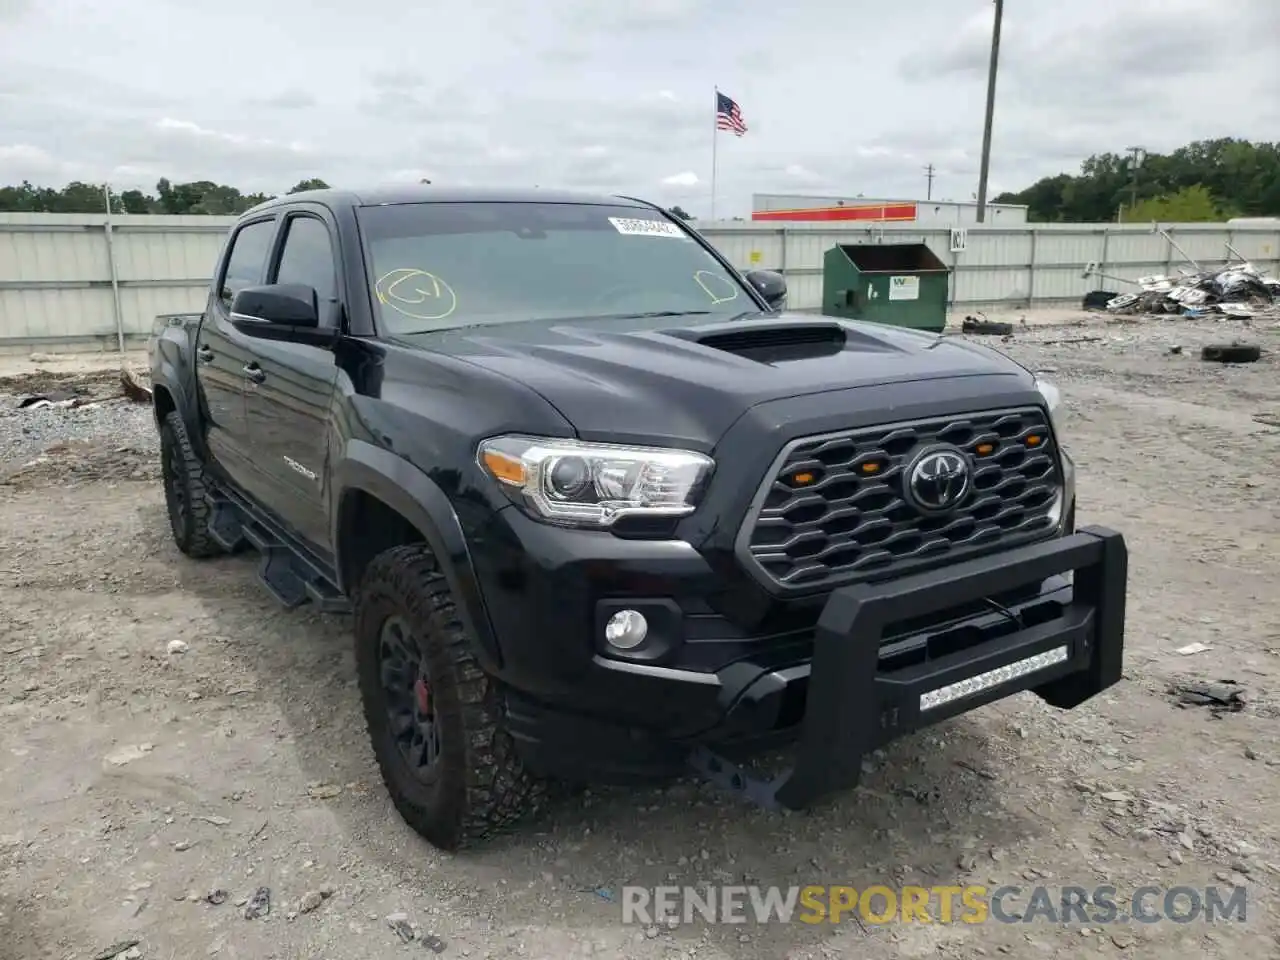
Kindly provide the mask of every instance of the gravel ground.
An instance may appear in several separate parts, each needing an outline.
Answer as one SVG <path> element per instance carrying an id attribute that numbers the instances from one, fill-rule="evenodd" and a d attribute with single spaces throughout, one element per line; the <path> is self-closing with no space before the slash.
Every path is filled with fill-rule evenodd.
<path id="1" fill-rule="evenodd" d="M 150 480 L 157 476 L 158 437 L 149 405 L 131 402 L 123 396 L 119 367 L 110 371 L 85 371 L 55 372 L 39 370 L 6 377 L 0 369 L 0 484 L 25 484 L 44 479 L 62 482 L 110 479 Z M 45 397 L 50 398 L 53 405 L 20 406 L 24 402 Z M 124 365 L 138 374 L 140 363 L 133 357 Z"/>
<path id="2" fill-rule="evenodd" d="M 0 387 L 0 601 L 0 958 L 287 958 L 374 960 L 414 956 L 511 957 L 742 958 L 1041 957 L 1276 958 L 1280 943 L 1273 905 L 1280 882 L 1280 598 L 1279 483 L 1280 329 L 1176 320 L 1105 323 L 1092 317 L 1071 325 L 1031 325 L 996 345 L 1030 367 L 1052 372 L 1066 395 L 1068 442 L 1080 465 L 1081 522 L 1114 525 L 1129 537 L 1131 578 L 1125 681 L 1089 705 L 1064 715 L 1022 695 L 896 742 L 870 762 L 863 786 L 803 814 L 771 814 L 741 806 L 693 780 L 645 790 L 596 790 L 562 801 L 520 833 L 469 855 L 443 855 L 415 837 L 392 812 L 371 760 L 360 716 L 345 620 L 277 609 L 255 582 L 251 557 L 189 562 L 171 546 L 156 476 L 154 429 L 145 408 L 117 402 L 88 410 L 13 412 L 33 382 Z M 623 925 L 617 898 L 623 884 L 777 884 L 1115 885 L 1122 896 L 1140 886 L 1240 884 L 1248 890 L 1248 922 L 1125 924 L 706 925 L 698 920 L 672 929 Z M 1260 363 L 1231 367 L 1199 362 L 1198 346 L 1242 334 L 1271 348 Z M 1244 695 L 1237 711 L 1183 705 L 1175 690 L 1192 681 L 1235 681 Z M 271 913 L 247 921 L 244 907 L 259 888 L 270 889 Z M 80 378 L 96 396 L 112 393 L 110 376 Z M 420 935 L 406 944 L 393 927 L 401 915 Z"/>

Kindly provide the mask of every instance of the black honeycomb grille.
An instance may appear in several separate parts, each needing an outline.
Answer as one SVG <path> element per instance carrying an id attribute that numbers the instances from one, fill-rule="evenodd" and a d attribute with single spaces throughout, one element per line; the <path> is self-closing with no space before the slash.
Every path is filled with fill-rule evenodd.
<path id="1" fill-rule="evenodd" d="M 1039 539 L 1052 534 L 1062 479 L 1045 411 L 1027 408 L 860 429 L 799 440 L 788 446 L 765 489 L 763 501 L 747 519 L 749 564 L 781 586 L 798 588 L 903 574 L 943 559 L 959 559 Z M 973 472 L 971 489 L 954 510 L 943 515 L 926 515 L 912 505 L 903 492 L 906 469 L 920 452 L 935 445 L 950 445 L 965 452 Z"/>

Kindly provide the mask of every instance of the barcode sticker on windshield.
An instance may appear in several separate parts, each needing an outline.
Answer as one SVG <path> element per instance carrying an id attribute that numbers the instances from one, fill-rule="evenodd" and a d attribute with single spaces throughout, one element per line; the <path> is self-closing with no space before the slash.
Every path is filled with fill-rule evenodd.
<path id="1" fill-rule="evenodd" d="M 620 233 L 625 235 L 666 237 L 684 239 L 685 235 L 676 224 L 667 221 L 643 219 L 609 217 L 608 219 Z"/>

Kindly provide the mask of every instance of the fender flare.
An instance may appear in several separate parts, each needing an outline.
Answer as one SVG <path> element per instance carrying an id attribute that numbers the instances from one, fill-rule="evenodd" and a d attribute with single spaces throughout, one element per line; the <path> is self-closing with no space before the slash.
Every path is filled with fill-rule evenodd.
<path id="1" fill-rule="evenodd" d="M 190 421 L 191 405 L 188 396 L 188 392 L 176 367 L 169 360 L 162 360 L 152 372 L 153 388 L 157 386 L 162 387 L 171 395 L 176 408 L 182 415 L 184 420 Z"/>
<path id="2" fill-rule="evenodd" d="M 187 432 L 190 440 L 202 458 L 207 458 L 208 451 L 205 445 L 204 431 L 200 428 L 198 412 L 194 392 L 186 386 L 180 370 L 170 360 L 162 359 L 152 372 L 153 403 L 152 407 L 157 429 L 161 427 L 159 409 L 154 400 L 154 392 L 157 387 L 163 388 L 172 398 L 175 409 L 179 414 L 187 428 Z"/>
<path id="3" fill-rule="evenodd" d="M 365 441 L 352 439 L 347 442 L 343 459 L 332 467 L 333 491 L 332 543 L 340 549 L 340 525 L 343 500 L 348 492 L 362 491 L 383 502 L 410 522 L 424 537 L 459 604 L 458 609 L 465 628 L 477 645 L 476 655 L 487 672 L 494 673 L 501 669 L 502 659 L 460 521 L 445 493 L 427 474 L 397 455 Z M 335 558 L 340 589 L 348 591 L 340 558 Z"/>

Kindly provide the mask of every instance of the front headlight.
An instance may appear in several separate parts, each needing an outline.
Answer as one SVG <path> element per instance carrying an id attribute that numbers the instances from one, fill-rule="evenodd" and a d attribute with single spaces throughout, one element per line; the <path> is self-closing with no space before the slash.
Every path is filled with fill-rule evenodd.
<path id="1" fill-rule="evenodd" d="M 1044 399 L 1050 416 L 1051 424 L 1055 434 L 1060 436 L 1061 430 L 1060 414 L 1061 402 L 1061 395 L 1059 389 L 1051 383 L 1036 376 L 1035 383 L 1038 390 Z"/>
<path id="2" fill-rule="evenodd" d="M 1063 485 L 1058 491 L 1057 496 L 1050 513 L 1050 519 L 1063 534 L 1073 532 L 1065 527 L 1075 501 L 1075 465 L 1062 447 L 1061 414 L 1062 399 L 1059 389 L 1051 383 L 1036 376 L 1035 381 L 1038 390 L 1044 399 L 1049 415 L 1050 421 L 1061 455 L 1061 463 L 1063 474 Z M 1067 575 L 1068 580 L 1073 579 L 1070 571 Z"/>
<path id="3" fill-rule="evenodd" d="M 476 454 L 479 465 L 534 515 L 556 523 L 603 528 L 610 526 L 617 518 L 630 515 L 677 517 L 693 512 L 715 463 L 709 458 L 695 452 L 517 436 L 505 436 L 482 441 Z"/>

